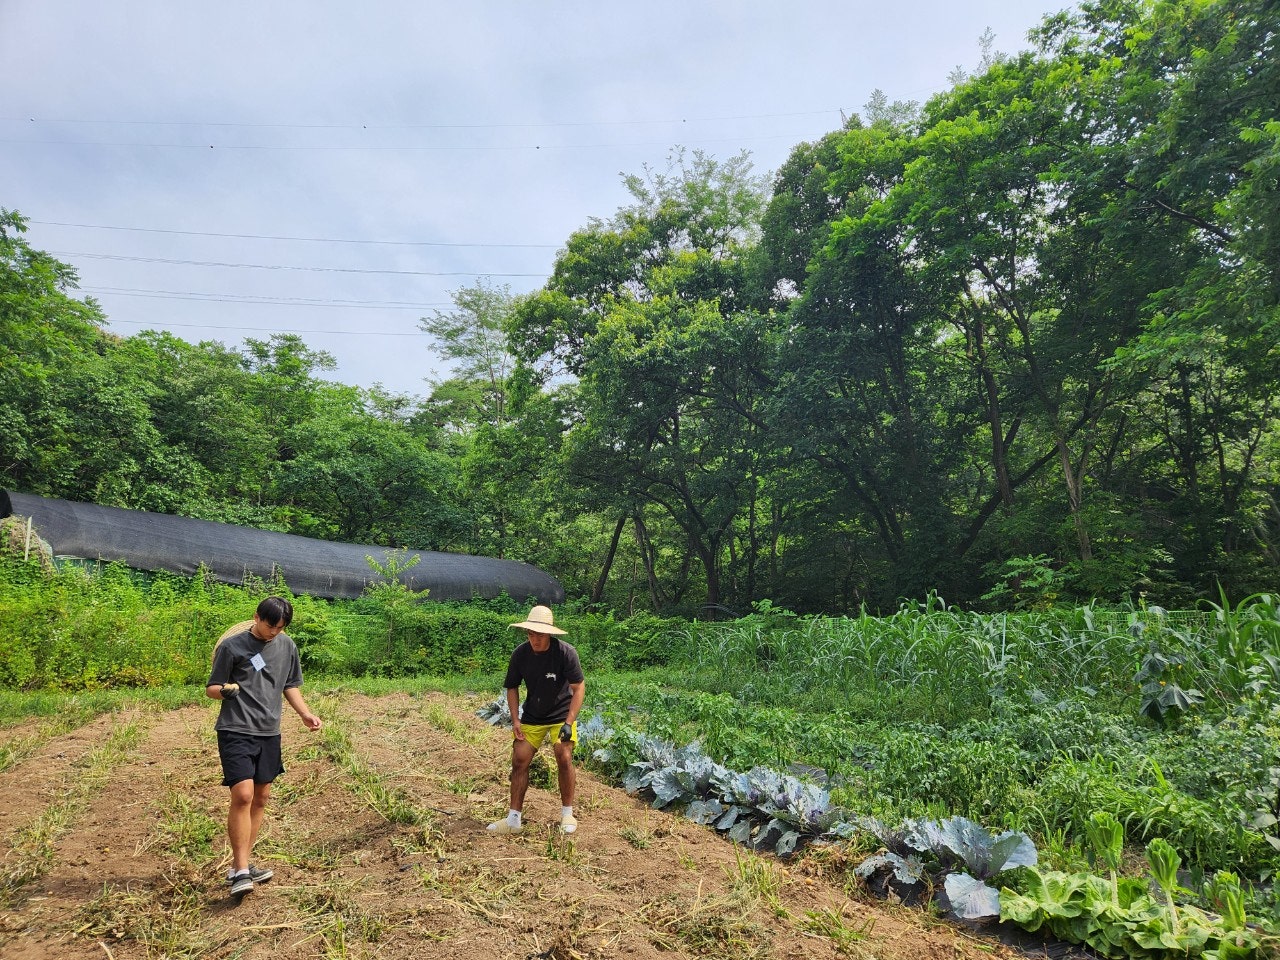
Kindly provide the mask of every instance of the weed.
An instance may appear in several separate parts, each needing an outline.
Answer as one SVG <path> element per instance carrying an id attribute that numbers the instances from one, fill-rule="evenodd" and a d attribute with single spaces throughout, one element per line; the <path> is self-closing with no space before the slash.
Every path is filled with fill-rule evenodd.
<path id="1" fill-rule="evenodd" d="M 633 847 L 640 850 L 647 849 L 651 844 L 653 835 L 646 830 L 640 830 L 633 827 L 626 827 L 621 832 L 621 837 Z"/>
<path id="2" fill-rule="evenodd" d="M 424 718 L 430 725 L 462 743 L 473 745 L 483 742 L 487 735 L 484 731 L 461 721 L 450 714 L 438 704 L 433 703 L 423 707 L 422 712 Z"/>
<path id="3" fill-rule="evenodd" d="M 332 760 L 347 772 L 349 788 L 389 822 L 410 825 L 426 825 L 433 822 L 429 812 L 415 805 L 410 797 L 402 790 L 389 783 L 358 756 L 345 729 L 343 718 L 334 711 L 330 711 L 328 721 L 323 729 L 321 745 Z"/>
<path id="4" fill-rule="evenodd" d="M 211 853 L 213 840 L 221 831 L 220 823 L 203 810 L 199 810 L 187 794 L 171 789 L 154 807 L 157 815 L 157 828 L 140 846 L 140 850 L 145 850 L 160 843 L 169 855 L 198 864 L 208 859 Z"/>
<path id="5" fill-rule="evenodd" d="M 454 779 L 443 779 L 443 785 L 449 792 L 459 796 L 469 796 L 476 792 L 476 787 L 489 782 L 489 777 L 475 775 Z"/>
<path id="6" fill-rule="evenodd" d="M 486 869 L 469 866 L 456 867 L 448 862 L 429 868 L 419 868 L 418 875 L 423 887 L 450 903 L 461 912 L 469 913 L 493 923 L 505 917 L 510 893 L 521 886 L 521 880 L 505 874 L 497 874 Z"/>
<path id="7" fill-rule="evenodd" d="M 556 826 L 547 826 L 544 853 L 546 859 L 572 865 L 579 863 L 576 845 L 572 837 L 566 835 Z"/>
<path id="8" fill-rule="evenodd" d="M 319 937 L 325 943 L 326 957 L 347 957 L 347 939 L 350 934 L 363 943 L 376 943 L 385 935 L 388 925 L 386 917 L 363 906 L 361 900 L 380 895 L 362 892 L 363 878 L 349 879 L 333 876 L 321 883 L 286 888 L 286 894 L 305 916 L 304 926 L 310 928 L 312 932 L 297 943 L 294 948 Z"/>
<path id="9" fill-rule="evenodd" d="M 529 784 L 533 787 L 550 790 L 556 787 L 557 779 L 554 767 L 542 753 L 535 753 L 530 764 L 529 773 Z"/>
<path id="10" fill-rule="evenodd" d="M 741 903 L 726 897 L 696 897 L 692 904 L 684 903 L 678 895 L 671 894 L 646 902 L 639 911 L 639 917 L 649 929 L 649 936 L 654 945 L 664 950 L 685 951 L 695 956 L 717 960 L 743 960 L 768 956 L 768 933 L 762 926 L 750 920 Z"/>
<path id="11" fill-rule="evenodd" d="M 113 941 L 134 941 L 145 947 L 148 956 L 160 956 L 174 960 L 203 956 L 213 946 L 199 932 L 203 891 L 189 880 L 175 880 L 167 876 L 161 889 L 137 891 L 128 886 L 122 887 L 106 884 L 98 895 L 82 907 L 77 914 L 73 935 Z"/>
<path id="12" fill-rule="evenodd" d="M 410 833 L 392 837 L 389 842 L 394 850 L 402 856 L 429 854 L 441 860 L 446 854 L 446 843 L 444 833 L 433 825 L 425 825 Z"/>
<path id="13" fill-rule="evenodd" d="M 286 845 L 270 845 L 270 858 L 276 861 L 296 866 L 305 871 L 314 872 L 334 870 L 339 864 L 342 856 L 342 850 L 335 844 L 328 842 L 313 844 L 303 844 L 292 842 Z"/>
<path id="14" fill-rule="evenodd" d="M 806 911 L 805 917 L 799 924 L 804 931 L 830 939 L 839 953 L 850 955 L 856 950 L 856 944 L 866 939 L 874 927 L 874 919 L 869 918 L 860 924 L 854 924 L 847 918 L 842 910 L 838 911 L 832 908 L 824 908 L 814 911 Z"/>
<path id="15" fill-rule="evenodd" d="M 728 871 L 732 885 L 732 895 L 750 905 L 762 903 L 778 918 L 790 916 L 780 900 L 783 887 L 787 882 L 779 866 L 749 852 L 745 853 L 735 844 L 735 870 Z"/>
<path id="16" fill-rule="evenodd" d="M 87 722 L 93 714 L 83 709 L 69 709 L 68 711 L 38 725 L 34 732 L 26 736 L 16 738 L 0 746 L 0 772 L 4 772 L 31 756 L 50 740 L 67 732 Z"/>

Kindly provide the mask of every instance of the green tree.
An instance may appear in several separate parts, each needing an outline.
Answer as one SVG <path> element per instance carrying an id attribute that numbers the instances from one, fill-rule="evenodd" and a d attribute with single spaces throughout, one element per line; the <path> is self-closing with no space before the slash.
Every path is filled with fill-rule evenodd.
<path id="1" fill-rule="evenodd" d="M 0 208 L 0 351 L 6 359 L 0 365 L 0 477 L 7 486 L 39 494 L 62 496 L 70 492 L 78 436 L 77 413 L 68 405 L 68 379 L 79 366 L 93 361 L 107 346 L 102 314 L 95 304 L 74 298 L 78 278 L 72 268 L 31 247 L 24 238 L 28 223 L 19 213 Z"/>
<path id="2" fill-rule="evenodd" d="M 280 466 L 276 490 L 281 500 L 289 506 L 295 531 L 328 539 L 427 549 L 444 549 L 456 543 L 464 531 L 464 514 L 457 502 L 457 469 L 445 456 L 433 450 L 408 429 L 404 420 L 385 416 L 386 402 L 380 402 L 380 392 L 333 385 L 315 390 L 313 414 L 284 434 L 281 442 L 293 455 Z"/>
<path id="3" fill-rule="evenodd" d="M 507 397 L 507 380 L 513 371 L 515 358 L 507 348 L 504 328 L 515 301 L 507 285 L 496 286 L 482 278 L 475 286 L 458 290 L 451 295 L 456 308 L 451 312 L 436 311 L 434 317 L 421 320 L 420 327 L 434 339 L 441 354 L 452 363 L 454 377 L 436 386 L 432 396 L 433 403 L 451 410 L 450 418 L 464 422 L 500 425 L 506 417 Z"/>
<path id="4" fill-rule="evenodd" d="M 598 221 L 571 237 L 546 288 L 520 305 L 509 328 L 522 360 L 547 376 L 566 372 L 579 380 L 578 420 L 565 439 L 567 474 L 619 520 L 633 517 L 641 504 L 668 515 L 683 537 L 682 552 L 701 564 L 708 606 L 720 605 L 722 556 L 735 518 L 748 500 L 749 465 L 754 455 L 745 444 L 760 389 L 761 343 L 758 318 L 746 313 L 744 255 L 758 235 L 764 188 L 745 155 L 721 163 L 701 153 L 675 152 L 666 171 L 649 170 L 625 180 L 635 202 L 606 223 Z"/>

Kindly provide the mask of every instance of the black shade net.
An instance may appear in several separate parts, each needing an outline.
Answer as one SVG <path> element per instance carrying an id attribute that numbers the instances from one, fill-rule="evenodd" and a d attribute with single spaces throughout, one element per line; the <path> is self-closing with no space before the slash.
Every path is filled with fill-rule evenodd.
<path id="1" fill-rule="evenodd" d="M 431 551 L 399 551 L 384 547 L 333 542 L 203 520 L 40 497 L 0 490 L 0 517 L 14 516 L 30 518 L 36 533 L 49 544 L 55 556 L 123 563 L 135 569 L 194 575 L 202 565 L 219 581 L 238 585 L 250 576 L 269 581 L 278 573 L 293 593 L 347 600 L 359 596 L 368 584 L 384 579 L 368 564 L 367 556 L 385 565 L 391 557 L 401 566 L 419 556 L 419 562 L 401 573 L 398 579 L 413 591 L 427 590 L 430 600 L 492 599 L 505 594 L 517 600 L 552 604 L 564 601 L 564 589 L 558 581 L 536 567 L 517 561 Z"/>

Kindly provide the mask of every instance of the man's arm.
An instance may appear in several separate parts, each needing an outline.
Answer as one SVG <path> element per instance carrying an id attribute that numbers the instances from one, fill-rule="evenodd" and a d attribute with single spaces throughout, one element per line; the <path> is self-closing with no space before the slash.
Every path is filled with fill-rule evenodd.
<path id="1" fill-rule="evenodd" d="M 513 731 L 516 740 L 525 740 L 519 714 L 519 687 L 515 688 L 507 688 L 506 693 L 507 703 L 512 720 Z"/>
<path id="2" fill-rule="evenodd" d="M 313 731 L 321 729 L 322 721 L 310 709 L 303 698 L 300 687 L 289 687 L 284 690 L 284 698 L 300 717 L 307 728 Z"/>
<path id="3" fill-rule="evenodd" d="M 566 722 L 571 724 L 576 722 L 577 718 L 585 699 L 585 681 L 574 684 L 572 683 L 568 685 L 571 691 L 571 700 L 568 711 Z"/>

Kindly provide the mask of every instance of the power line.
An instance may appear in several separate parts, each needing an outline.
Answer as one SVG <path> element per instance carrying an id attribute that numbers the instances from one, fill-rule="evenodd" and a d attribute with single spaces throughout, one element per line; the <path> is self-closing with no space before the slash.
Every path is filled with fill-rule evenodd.
<path id="1" fill-rule="evenodd" d="M 485 271 L 422 271 L 326 267 L 290 265 L 241 263 L 132 256 L 127 255 L 57 251 L 48 251 L 52 256 L 61 257 L 196 266 L 341 273 L 419 276 L 468 276 L 542 278 L 547 276 L 546 272 L 526 273 L 497 273 Z"/>
<path id="2" fill-rule="evenodd" d="M 155 290 L 139 288 L 104 287 L 78 287 L 79 292 L 95 295 L 138 297 L 142 298 L 184 300 L 202 302 L 240 303 L 254 305 L 314 306 L 373 309 L 419 310 L 455 306 L 447 302 L 424 303 L 405 301 L 378 301 L 332 298 L 314 298 L 280 297 L 183 291 Z"/>
<path id="3" fill-rule="evenodd" d="M 509 151 L 571 150 L 664 147 L 671 147 L 670 141 L 600 143 L 540 144 L 517 146 L 491 145 L 397 145 L 383 146 L 361 145 L 242 145 L 195 143 L 48 140 L 18 138 L 0 138 L 0 143 L 12 145 L 92 146 L 105 147 L 143 147 L 179 149 L 242 151 L 351 151 L 384 152 Z M 685 145 L 706 145 L 737 144 L 762 141 L 795 140 L 796 134 L 779 134 L 741 137 L 688 140 Z"/>
<path id="4" fill-rule="evenodd" d="M 257 129 L 387 130 L 445 130 L 532 129 L 574 127 L 659 125 L 804 117 L 840 114 L 839 108 L 832 109 L 766 114 L 654 119 L 571 121 L 459 124 L 374 124 L 362 123 L 312 124 L 277 122 L 213 121 L 191 120 L 152 120 L 85 118 L 5 117 L 0 119 L 7 122 L 48 123 L 83 125 L 192 126 Z"/>
<path id="5" fill-rule="evenodd" d="M 558 249 L 558 244 L 495 243 L 479 242 L 474 243 L 425 241 L 381 240 L 284 236 L 182 230 L 73 223 L 69 222 L 35 220 L 27 221 L 33 224 L 93 229 L 177 235 L 243 239 L 378 245 L 496 248 Z"/>
<path id="6" fill-rule="evenodd" d="M 367 330 L 319 330 L 297 329 L 264 329 L 261 325 L 249 326 L 236 326 L 172 323 L 166 322 L 159 326 L 152 320 L 126 320 L 108 319 L 108 325 L 123 324 L 165 329 L 173 328 L 186 329 L 239 331 L 247 331 L 259 333 L 284 333 L 303 334 L 418 337 L 427 337 L 426 332 L 402 332 Z"/>

